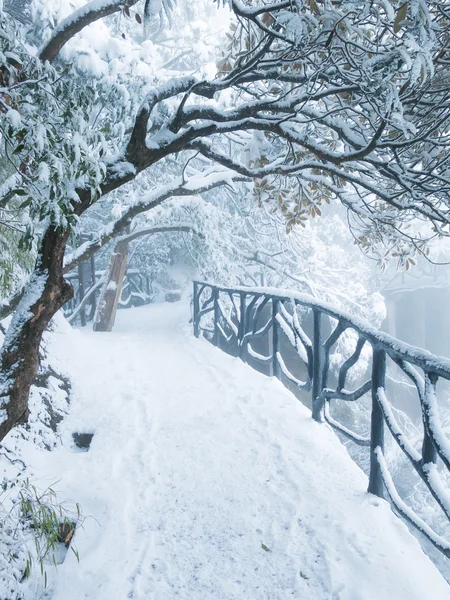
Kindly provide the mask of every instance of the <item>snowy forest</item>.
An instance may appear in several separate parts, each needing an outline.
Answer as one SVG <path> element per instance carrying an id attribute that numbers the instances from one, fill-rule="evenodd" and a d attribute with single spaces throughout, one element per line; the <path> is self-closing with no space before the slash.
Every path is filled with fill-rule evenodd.
<path id="1" fill-rule="evenodd" d="M 166 599 L 195 600 L 371 600 L 450 599 L 450 129 L 450 2 L 446 0 L 18 0 L 0 0 L 0 600 Z"/>

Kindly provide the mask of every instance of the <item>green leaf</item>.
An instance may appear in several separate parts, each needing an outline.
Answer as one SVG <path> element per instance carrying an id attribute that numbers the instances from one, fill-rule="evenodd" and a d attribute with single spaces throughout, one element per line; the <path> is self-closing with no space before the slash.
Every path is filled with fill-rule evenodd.
<path id="1" fill-rule="evenodd" d="M 271 552 L 270 548 L 263 543 L 261 543 L 261 546 L 263 550 L 267 552 Z"/>
<path id="2" fill-rule="evenodd" d="M 393 26 L 394 32 L 397 33 L 401 28 L 401 23 L 405 20 L 407 13 L 408 3 L 404 2 L 400 7 L 395 18 Z"/>
<path id="3" fill-rule="evenodd" d="M 20 210 L 24 208 L 25 208 L 31 204 L 32 200 L 30 197 L 25 200 L 25 201 L 20 204 L 19 209 Z"/>

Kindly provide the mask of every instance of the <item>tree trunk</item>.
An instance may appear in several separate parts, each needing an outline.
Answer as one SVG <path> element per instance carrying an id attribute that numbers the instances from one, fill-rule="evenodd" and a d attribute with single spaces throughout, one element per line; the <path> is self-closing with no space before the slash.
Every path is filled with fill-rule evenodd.
<path id="1" fill-rule="evenodd" d="M 69 233 L 50 226 L 43 238 L 35 269 L 32 275 L 6 334 L 0 357 L 0 442 L 17 423 L 26 422 L 29 413 L 28 402 L 30 388 L 37 374 L 39 363 L 39 349 L 43 333 L 54 315 L 73 296 L 73 287 L 64 279 L 62 269 L 64 253 Z"/>
<path id="2" fill-rule="evenodd" d="M 93 331 L 108 332 L 112 330 L 115 320 L 118 305 L 122 291 L 122 287 L 127 265 L 129 245 L 127 241 L 122 241 L 117 244 L 111 257 L 108 274 L 102 290 L 93 326 Z"/>

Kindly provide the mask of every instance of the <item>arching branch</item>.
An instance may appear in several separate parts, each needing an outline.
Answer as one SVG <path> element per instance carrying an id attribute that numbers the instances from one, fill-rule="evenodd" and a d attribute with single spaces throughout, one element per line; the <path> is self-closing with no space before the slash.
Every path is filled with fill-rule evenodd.
<path id="1" fill-rule="evenodd" d="M 88 4 L 75 11 L 58 25 L 52 33 L 50 38 L 40 52 L 39 57 L 43 62 L 47 61 L 52 62 L 57 56 L 64 45 L 79 32 L 87 26 L 96 21 L 119 11 L 126 7 L 133 6 L 139 0 L 91 0 Z"/>
<path id="2" fill-rule="evenodd" d="M 64 266 L 64 273 L 68 273 L 79 264 L 85 261 L 113 239 L 123 234 L 134 218 L 138 215 L 158 206 L 170 197 L 191 196 L 203 193 L 232 181 L 247 181 L 249 179 L 227 171 L 223 173 L 215 171 L 204 176 L 197 185 L 190 180 L 184 182 L 179 178 L 171 185 L 165 186 L 143 198 L 139 203 L 128 208 L 121 217 L 107 227 L 97 238 L 82 245 L 71 255 L 66 258 Z M 127 236 L 127 241 L 131 241 L 133 233 Z"/>

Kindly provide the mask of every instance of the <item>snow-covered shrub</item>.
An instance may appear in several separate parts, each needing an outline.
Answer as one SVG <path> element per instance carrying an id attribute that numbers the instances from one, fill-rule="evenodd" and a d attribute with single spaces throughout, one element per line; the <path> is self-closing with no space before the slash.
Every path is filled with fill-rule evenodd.
<path id="1" fill-rule="evenodd" d="M 73 522 L 80 526 L 82 522 L 81 508 L 75 504 L 69 505 L 59 502 L 57 494 L 51 485 L 41 489 L 42 483 L 35 480 L 27 461 L 30 446 L 44 452 L 56 449 L 60 444 L 58 424 L 68 412 L 71 384 L 66 375 L 60 372 L 52 347 L 53 336 L 68 326 L 61 315 L 57 315 L 48 333 L 42 350 L 39 374 L 31 390 L 29 407 L 30 413 L 28 423 L 15 428 L 3 442 L 0 451 L 0 478 L 3 484 L 0 496 L 0 599 L 21 600 L 29 575 L 34 583 L 37 578 L 42 578 L 42 585 L 46 584 L 46 572 L 51 565 L 60 562 L 65 552 L 63 544 L 69 542 L 68 534 L 73 534 Z M 0 343 L 3 336 L 0 332 Z"/>
<path id="2" fill-rule="evenodd" d="M 65 554 L 64 548 L 70 548 L 78 558 L 77 550 L 71 543 L 76 527 L 82 525 L 83 518 L 79 504 L 72 506 L 59 502 L 56 492 L 50 487 L 41 489 L 26 477 L 9 479 L 4 478 L 1 484 L 0 499 L 0 571 L 3 575 L 0 579 L 0 597 L 10 600 L 20 600 L 23 596 L 23 584 L 35 570 L 43 577 L 43 588 L 47 587 L 47 571 L 50 565 L 56 566 Z"/>

